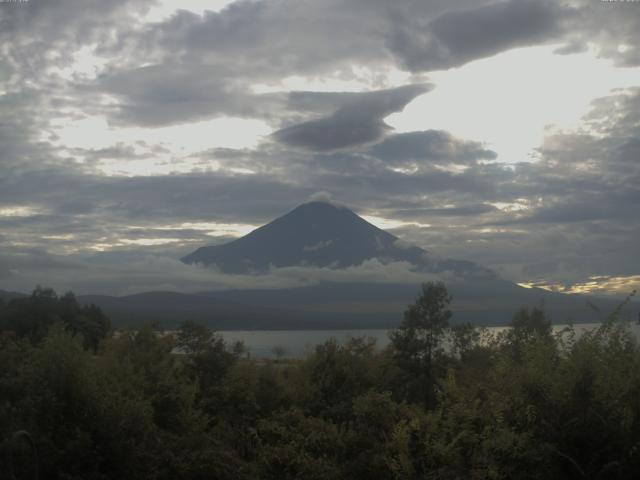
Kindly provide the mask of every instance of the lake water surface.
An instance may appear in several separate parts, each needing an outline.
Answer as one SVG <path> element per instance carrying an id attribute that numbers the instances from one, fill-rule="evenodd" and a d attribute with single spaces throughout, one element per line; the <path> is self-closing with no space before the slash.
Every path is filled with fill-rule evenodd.
<path id="1" fill-rule="evenodd" d="M 359 337 L 375 338 L 377 347 L 381 349 L 389 344 L 388 330 L 382 329 L 361 329 L 359 330 L 293 330 L 271 331 L 218 331 L 227 342 L 243 341 L 251 356 L 255 358 L 276 358 L 275 349 L 282 348 L 284 357 L 301 357 L 311 352 L 318 345 L 333 337 L 341 344 L 350 338 Z M 600 323 L 576 324 L 575 329 L 579 332 L 593 329 L 601 325 Z M 640 325 L 632 324 L 630 326 L 636 337 L 640 339 Z M 488 327 L 487 331 L 491 333 L 497 333 L 509 327 Z M 568 325 L 553 325 L 554 331 L 560 331 Z"/>

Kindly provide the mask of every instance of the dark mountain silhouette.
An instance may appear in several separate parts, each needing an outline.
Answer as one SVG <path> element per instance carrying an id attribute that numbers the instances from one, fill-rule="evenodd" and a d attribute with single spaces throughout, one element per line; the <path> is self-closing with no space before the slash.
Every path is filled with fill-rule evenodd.
<path id="1" fill-rule="evenodd" d="M 26 296 L 26 294 L 15 292 L 10 291 L 0 290 L 0 300 L 7 302 L 13 299 L 17 298 L 21 298 Z"/>
<path id="2" fill-rule="evenodd" d="M 184 294 L 172 292 L 150 292 L 119 297 L 90 295 L 77 297 L 81 303 L 98 305 L 112 320 L 116 327 L 136 326 L 149 321 L 160 322 L 163 328 L 174 328 L 186 319 L 196 320 L 219 330 L 252 329 L 283 329 L 287 330 L 326 329 L 394 328 L 399 324 L 403 312 L 419 293 L 419 285 L 372 283 L 344 283 L 327 282 L 314 286 L 280 289 L 233 290 Z M 587 305 L 587 299 L 600 307 L 603 315 L 612 312 L 618 304 L 619 300 L 560 294 L 537 289 L 526 289 L 510 283 L 512 289 L 496 288 L 495 284 L 482 282 L 447 285 L 453 296 L 453 324 L 468 322 L 486 326 L 507 324 L 517 309 L 523 306 L 543 306 L 554 323 L 582 322 L 595 322 L 602 320 Z M 630 305 L 631 310 L 636 311 L 638 304 Z"/>
<path id="3" fill-rule="evenodd" d="M 238 239 L 222 245 L 203 247 L 182 258 L 183 262 L 191 264 L 195 263 L 216 267 L 226 273 L 262 273 L 273 267 L 306 266 L 341 268 L 359 265 L 367 260 L 376 258 L 383 262 L 404 261 L 413 265 L 417 270 L 436 273 L 446 271 L 467 277 L 481 277 L 497 279 L 495 272 L 468 261 L 447 259 L 438 259 L 419 247 L 403 245 L 395 236 L 371 224 L 347 208 L 324 202 L 310 202 L 296 208 L 290 212 Z"/>
<path id="4" fill-rule="evenodd" d="M 161 291 L 122 296 L 92 295 L 82 295 L 77 298 L 81 303 L 98 305 L 112 320 L 117 327 L 128 326 L 135 327 L 147 322 L 158 322 L 165 328 L 174 328 L 187 319 L 195 320 L 209 325 L 217 329 L 296 329 L 339 328 L 346 321 L 356 327 L 370 324 L 369 319 L 363 318 L 359 321 L 351 315 L 340 315 L 329 318 L 322 314 L 304 313 L 289 309 L 244 302 L 244 299 L 236 300 L 229 300 L 210 295 L 189 294 Z M 379 318 L 373 325 L 386 326 Z"/>
<path id="5" fill-rule="evenodd" d="M 196 320 L 219 330 L 249 329 L 262 330 L 281 329 L 290 330 L 392 328 L 397 326 L 407 305 L 414 301 L 419 292 L 419 285 L 407 284 L 323 282 L 317 285 L 296 288 L 233 290 L 188 294 L 158 291 L 122 296 L 94 295 L 81 295 L 77 297 L 81 304 L 96 304 L 108 315 L 116 328 L 135 327 L 147 322 L 158 322 L 162 328 L 175 328 L 186 319 Z M 595 322 L 601 320 L 587 305 L 587 299 L 599 306 L 604 316 L 615 309 L 619 300 L 553 293 L 538 289 L 526 289 L 504 281 L 498 289 L 493 282 L 470 282 L 447 285 L 454 298 L 452 306 L 454 324 L 470 322 L 476 325 L 506 325 L 517 309 L 525 305 L 543 305 L 555 323 L 576 322 Z M 0 291 L 0 298 L 7 302 L 14 298 L 26 297 L 24 293 Z M 639 305 L 635 302 L 627 310 L 637 311 Z"/>

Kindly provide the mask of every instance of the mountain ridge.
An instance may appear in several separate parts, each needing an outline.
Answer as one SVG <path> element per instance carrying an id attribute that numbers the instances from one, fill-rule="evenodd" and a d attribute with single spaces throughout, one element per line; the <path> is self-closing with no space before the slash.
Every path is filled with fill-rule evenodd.
<path id="1" fill-rule="evenodd" d="M 398 261 L 410 263 L 416 271 L 435 272 L 450 271 L 472 277 L 498 278 L 497 274 L 491 270 L 466 260 L 438 259 L 422 248 L 403 244 L 399 238 L 375 226 L 344 206 L 322 201 L 313 201 L 300 205 L 283 215 L 240 238 L 221 245 L 202 247 L 180 259 L 185 263 L 216 267 L 225 273 L 243 274 L 268 272 L 272 268 L 296 266 L 343 268 L 361 265 L 364 261 L 376 258 L 383 263 Z"/>

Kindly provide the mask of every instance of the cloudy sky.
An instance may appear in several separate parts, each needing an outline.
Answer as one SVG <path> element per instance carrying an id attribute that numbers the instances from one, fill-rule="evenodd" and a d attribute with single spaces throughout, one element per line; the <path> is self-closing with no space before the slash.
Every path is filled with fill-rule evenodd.
<path id="1" fill-rule="evenodd" d="M 181 264 L 176 259 L 198 247 L 228 241 L 319 195 L 339 201 L 379 226 L 438 255 L 476 261 L 521 284 L 553 286 L 568 291 L 629 292 L 640 280 L 640 2 L 513 0 L 340 0 L 0 0 L 0 289 L 29 291 L 37 282 L 82 293 L 125 293 L 154 288 L 195 289 L 247 282 Z M 350 274 L 372 276 L 379 266 L 368 264 Z M 302 273 L 278 272 L 284 283 L 298 281 Z"/>

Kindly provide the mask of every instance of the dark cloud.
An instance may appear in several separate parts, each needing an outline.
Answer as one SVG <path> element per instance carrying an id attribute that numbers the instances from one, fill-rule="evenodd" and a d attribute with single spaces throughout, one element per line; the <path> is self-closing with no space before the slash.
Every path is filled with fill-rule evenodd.
<path id="1" fill-rule="evenodd" d="M 318 189 L 300 185 L 287 185 L 277 178 L 254 175 L 236 175 L 219 173 L 172 175 L 163 176 L 109 177 L 76 173 L 70 170 L 29 172 L 11 177 L 0 177 L 0 205 L 18 205 L 29 204 L 38 205 L 48 212 L 63 215 L 76 204 L 86 212 L 92 211 L 106 218 L 118 218 L 122 221 L 144 220 L 155 221 L 162 219 L 169 221 L 216 221 L 230 223 L 251 223 L 279 213 L 284 205 L 292 204 L 292 199 L 307 197 Z M 257 205 L 255 198 L 265 199 Z"/>
<path id="2" fill-rule="evenodd" d="M 124 51 L 139 62 L 127 62 L 133 67 L 109 71 L 99 79 L 94 88 L 118 96 L 120 103 L 113 113 L 114 121 L 144 125 L 165 125 L 220 115 L 267 117 L 275 123 L 289 120 L 292 113 L 284 111 L 280 95 L 252 95 L 251 84 L 277 82 L 284 77 L 293 75 L 357 77 L 354 66 L 375 69 L 393 64 L 412 71 L 425 71 L 456 66 L 518 46 L 548 42 L 561 34 L 560 24 L 567 15 L 566 10 L 554 3 L 534 1 L 501 2 L 484 5 L 471 1 L 458 2 L 454 10 L 445 2 L 417 2 L 410 0 L 394 2 L 366 1 L 342 2 L 335 0 L 302 3 L 289 0 L 267 0 L 256 2 L 237 2 L 218 13 L 209 12 L 203 16 L 181 11 L 166 21 L 140 31 L 124 31 L 103 50 L 113 57 Z M 317 147 L 326 137 L 337 138 L 334 119 L 325 118 L 288 132 L 295 143 Z M 354 141 L 344 138 L 336 143 L 340 146 L 380 138 L 385 126 L 371 122 L 358 129 L 352 124 L 352 111 L 347 111 L 337 121 L 348 122 Z M 338 108 L 336 95 L 325 95 L 326 104 L 311 114 L 322 114 L 330 104 Z M 318 106 L 320 98 L 308 96 L 305 100 Z M 298 96 L 289 103 L 289 107 L 302 104 Z M 135 63 L 151 64 L 140 69 Z"/>
<path id="3" fill-rule="evenodd" d="M 399 218 L 405 219 L 409 221 L 414 220 L 424 220 L 439 216 L 446 217 L 456 217 L 477 216 L 498 211 L 495 206 L 487 204 L 473 204 L 471 205 L 463 205 L 454 207 L 438 208 L 426 208 L 398 209 L 394 210 L 394 214 Z"/>
<path id="4" fill-rule="evenodd" d="M 594 2 L 587 0 L 576 1 L 577 14 L 567 26 L 564 37 L 567 45 L 566 53 L 583 50 L 590 46 L 595 46 L 602 57 L 613 59 L 618 66 L 640 66 L 640 50 L 638 46 L 638 38 L 640 34 L 640 19 L 637 2 L 610 2 L 606 1 Z"/>
<path id="5" fill-rule="evenodd" d="M 383 119 L 390 114 L 401 110 L 414 98 L 428 91 L 428 87 L 424 85 L 411 85 L 388 90 L 347 96 L 345 104 L 334 113 L 327 117 L 302 123 L 279 130 L 273 134 L 274 138 L 285 144 L 310 150 L 324 152 L 351 148 L 368 144 L 380 140 L 390 128 L 384 123 Z"/>
<path id="6" fill-rule="evenodd" d="M 66 67 L 73 63 L 75 54 L 80 48 L 100 45 L 104 47 L 113 44 L 118 35 L 137 26 L 136 16 L 148 10 L 155 0 L 139 0 L 132 2 L 125 0 L 30 0 L 26 2 L 5 2 L 0 9 L 0 38 L 3 44 L 3 63 L 5 74 L 9 73 L 7 83 L 14 88 L 20 88 L 26 80 L 30 85 L 48 83 L 52 80 L 45 72 L 52 67 Z"/>
<path id="7" fill-rule="evenodd" d="M 392 35 L 389 41 L 389 47 L 399 58 L 404 66 L 413 71 L 434 70 L 459 66 L 473 60 L 490 56 L 512 48 L 549 42 L 558 39 L 562 33 L 562 23 L 573 11 L 554 2 L 535 0 L 511 0 L 504 2 L 498 2 L 473 8 L 448 11 L 432 19 L 416 16 L 408 16 L 393 25 Z"/>
<path id="8" fill-rule="evenodd" d="M 456 2 L 455 6 L 443 1 L 423 2 L 412 0 L 399 0 L 392 3 L 372 0 L 308 2 L 302 3 L 291 0 L 237 2 L 218 13 L 210 13 L 202 17 L 183 11 L 147 32 L 142 41 L 134 40 L 144 46 L 151 43 L 161 45 L 171 58 L 190 59 L 197 58 L 207 64 L 216 64 L 222 59 L 242 58 L 242 62 L 237 62 L 237 73 L 259 72 L 262 78 L 294 73 L 313 75 L 342 69 L 347 73 L 354 61 L 362 64 L 377 65 L 395 60 L 400 65 L 414 71 L 421 71 L 448 68 L 517 47 L 562 40 L 564 33 L 571 30 L 568 23 L 577 10 L 552 1 L 514 0 L 503 2 L 491 2 L 487 0 L 465 0 Z"/>
<path id="9" fill-rule="evenodd" d="M 527 214 L 513 214 L 511 218 L 488 224 L 493 226 L 535 224 L 569 224 L 577 222 L 596 221 L 609 221 L 631 219 L 637 212 L 637 207 L 640 203 L 640 189 L 635 191 L 619 192 L 585 192 L 581 195 L 569 196 L 561 196 L 547 199 L 548 206 L 543 206 Z"/>
<path id="10" fill-rule="evenodd" d="M 427 131 L 413 132 L 393 135 L 373 147 L 369 153 L 392 165 L 439 164 L 466 164 L 473 163 L 479 160 L 492 160 L 497 157 L 496 153 L 483 147 L 481 143 L 457 139 L 447 132 L 443 131 L 431 130 Z"/>
<path id="11" fill-rule="evenodd" d="M 159 24 L 148 30 L 141 39 L 128 39 L 136 44 L 159 44 L 166 52 L 167 56 L 189 62 L 196 60 L 205 64 L 222 66 L 229 63 L 237 76 L 248 73 L 258 74 L 261 80 L 294 73 L 301 74 L 323 73 L 330 69 L 342 67 L 349 68 L 352 62 L 364 60 L 380 64 L 390 59 L 374 40 L 384 32 L 384 25 L 379 22 L 379 14 L 385 10 L 384 2 L 346 2 L 331 0 L 324 2 L 300 2 L 288 0 L 268 0 L 264 1 L 237 1 L 218 13 L 209 12 L 202 17 L 182 10 L 166 22 Z"/>
<path id="12" fill-rule="evenodd" d="M 165 253 L 131 251 L 85 254 L 73 256 L 52 254 L 36 250 L 0 252 L 0 286 L 11 285 L 14 290 L 28 292 L 37 284 L 54 285 L 60 291 L 71 290 L 78 294 L 103 294 L 122 295 L 153 291 L 196 292 L 235 289 L 270 289 L 298 287 L 316 285 L 321 282 L 415 283 L 436 277 L 420 272 L 412 271 L 412 266 L 406 262 L 381 263 L 377 259 L 369 260 L 358 266 L 338 269 L 296 266 L 272 269 L 268 275 L 236 275 L 224 274 L 216 270 L 182 263 L 179 259 L 169 257 Z M 459 280 L 452 273 L 449 277 L 452 282 Z"/>
<path id="13" fill-rule="evenodd" d="M 356 73 L 358 68 L 384 69 L 393 64 L 415 73 L 454 67 L 517 47 L 552 43 L 565 44 L 558 51 L 566 53 L 584 49 L 588 42 L 597 43 L 601 55 L 616 59 L 617 63 L 634 64 L 638 57 L 637 34 L 640 26 L 626 6 L 603 6 L 601 2 L 576 2 L 570 6 L 546 0 L 477 1 L 441 2 L 398 1 L 391 3 L 375 0 L 300 2 L 290 0 L 237 1 L 219 13 L 209 12 L 202 16 L 182 10 L 164 22 L 142 26 L 132 18 L 151 4 L 142 0 L 129 9 L 123 0 L 92 1 L 81 8 L 76 0 L 49 2 L 32 0 L 17 20 L 5 14 L 5 23 L 20 24 L 20 37 L 7 37 L 11 45 L 9 63 L 19 66 L 24 79 L 52 66 L 69 66 L 77 49 L 87 45 L 108 61 L 108 66 L 98 79 L 81 79 L 71 85 L 73 95 L 60 96 L 62 102 L 84 102 L 81 108 L 110 117 L 112 123 L 149 126 L 169 125 L 224 115 L 265 119 L 276 127 L 314 120 L 303 133 L 309 137 L 301 143 L 315 145 L 335 124 L 329 119 L 317 120 L 329 107 L 340 108 L 337 95 L 286 99 L 286 93 L 257 95 L 251 90 L 254 83 L 276 83 L 289 76 L 338 76 L 344 79 L 362 77 L 375 84 L 375 74 Z M 353 138 L 379 138 L 385 127 L 369 123 L 360 130 L 351 128 Z M 98 101 L 104 93 L 119 100 L 116 105 L 100 106 Z M 301 115 L 297 108 L 308 108 L 312 103 L 317 109 Z M 52 28 L 64 17 L 65 28 Z M 295 128 L 291 136 L 304 135 Z"/>
<path id="14" fill-rule="evenodd" d="M 168 63 L 106 73 L 100 76 L 90 90 L 107 93 L 120 100 L 112 119 L 119 123 L 138 125 L 153 127 L 202 120 L 223 115 L 249 118 L 268 117 L 279 108 L 282 109 L 284 99 L 282 95 L 255 95 L 242 83 L 227 77 L 216 67 L 204 65 L 190 65 Z"/>

